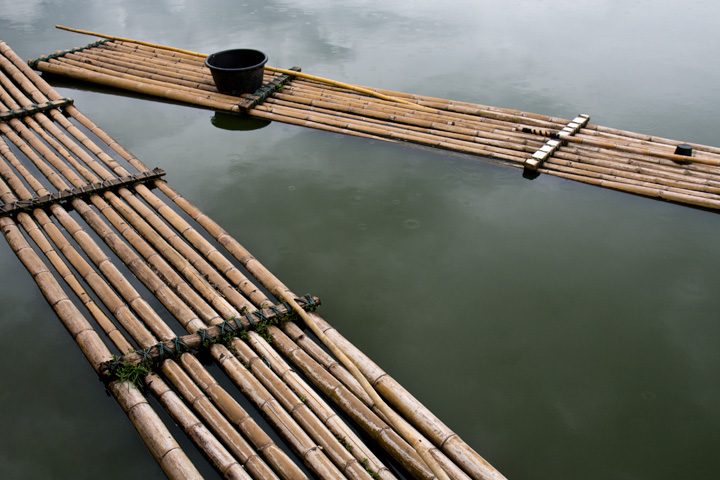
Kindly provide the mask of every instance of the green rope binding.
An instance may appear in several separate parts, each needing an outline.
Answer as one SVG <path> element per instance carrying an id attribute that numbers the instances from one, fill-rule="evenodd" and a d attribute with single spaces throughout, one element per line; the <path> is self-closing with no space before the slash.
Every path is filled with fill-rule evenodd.
<path id="1" fill-rule="evenodd" d="M 207 349 L 216 343 L 227 345 L 236 337 L 244 339 L 247 331 L 252 330 L 263 336 L 266 340 L 271 341 L 267 331 L 269 326 L 276 325 L 295 318 L 297 314 L 286 301 L 277 305 L 266 307 L 272 313 L 264 314 L 261 309 L 240 316 L 248 320 L 248 325 L 243 325 L 238 317 L 234 317 L 208 328 L 198 329 L 195 334 L 182 337 L 176 337 L 168 341 L 161 342 L 148 348 L 131 351 L 122 357 L 116 357 L 100 366 L 100 379 L 108 383 L 114 380 L 130 381 L 139 388 L 143 388 L 143 379 L 146 374 L 157 369 L 165 359 L 176 358 L 187 352 L 198 353 Z M 295 300 L 305 310 L 314 311 L 320 303 L 312 295 L 308 294 Z M 188 343 L 200 344 L 193 349 Z M 279 307 L 284 307 L 284 312 Z"/>
<path id="2" fill-rule="evenodd" d="M 291 80 L 292 80 L 293 76 L 288 74 L 283 74 L 278 76 L 248 96 L 249 102 L 242 105 L 248 110 L 253 108 L 261 104 L 276 91 L 278 91 Z M 288 70 L 300 72 L 302 68 L 298 67 L 293 67 Z"/>

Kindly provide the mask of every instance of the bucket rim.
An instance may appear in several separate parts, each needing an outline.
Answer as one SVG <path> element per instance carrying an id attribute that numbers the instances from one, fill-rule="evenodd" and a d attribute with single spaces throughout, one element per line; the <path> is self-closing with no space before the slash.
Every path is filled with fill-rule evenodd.
<path id="1" fill-rule="evenodd" d="M 244 48 L 235 48 L 233 49 L 228 49 L 208 54 L 204 62 L 206 66 L 212 70 L 229 71 L 239 71 L 253 69 L 261 67 L 264 67 L 268 60 L 268 55 L 258 49 Z M 262 55 L 262 60 L 257 64 L 241 67 L 232 67 L 228 68 L 216 66 L 210 63 L 210 59 L 214 56 L 230 53 L 235 53 L 237 52 L 256 53 Z"/>

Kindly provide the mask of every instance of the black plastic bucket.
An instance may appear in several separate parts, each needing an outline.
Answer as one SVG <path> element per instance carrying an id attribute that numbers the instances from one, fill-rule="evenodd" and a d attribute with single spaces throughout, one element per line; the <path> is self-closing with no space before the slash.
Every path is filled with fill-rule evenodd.
<path id="1" fill-rule="evenodd" d="M 239 95 L 243 93 L 252 93 L 262 86 L 264 66 L 269 58 L 261 51 L 250 49 L 233 49 L 210 54 L 205 60 L 205 64 L 211 71 L 216 86 L 219 92 L 232 95 Z"/>

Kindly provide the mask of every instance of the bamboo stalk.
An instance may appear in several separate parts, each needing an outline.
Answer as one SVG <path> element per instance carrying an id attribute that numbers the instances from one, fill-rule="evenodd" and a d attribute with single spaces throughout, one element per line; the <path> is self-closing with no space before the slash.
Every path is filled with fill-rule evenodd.
<path id="1" fill-rule="evenodd" d="M 273 344 L 318 388 L 357 424 L 410 473 L 416 478 L 433 478 L 433 472 L 426 466 L 421 458 L 411 446 L 398 435 L 396 431 L 390 428 L 388 422 L 384 421 L 348 389 L 311 358 L 304 350 L 298 347 L 278 328 L 272 327 Z M 370 406 L 375 406 L 371 399 Z M 368 394 L 363 390 L 364 396 Z"/>
<path id="2" fill-rule="evenodd" d="M 411 105 L 419 110 L 431 111 L 431 109 L 406 101 L 350 84 L 307 74 L 300 72 L 265 66 L 265 69 L 273 72 L 311 80 L 337 86 L 382 99 L 387 101 Z M 201 57 L 206 57 L 207 55 L 180 49 L 133 40 L 110 36 L 56 25 L 57 28 L 83 34 L 116 40 L 137 43 L 143 45 L 155 47 Z"/>
<path id="3" fill-rule="evenodd" d="M 33 277 L 48 302 L 68 329 L 93 367 L 97 370 L 100 364 L 110 358 L 110 354 L 95 332 L 83 318 L 70 299 L 64 293 L 37 255 L 22 237 L 16 225 L 8 217 L 1 217 L 0 228 L 18 257 Z M 203 478 L 181 449 L 170 433 L 138 390 L 126 383 L 114 382 L 109 385 L 109 390 L 126 413 L 152 454 L 169 478 L 178 479 Z"/>
<path id="4" fill-rule="evenodd" d="M 322 102 L 312 102 L 312 106 L 308 106 L 303 102 L 297 104 L 293 102 L 285 101 L 282 96 L 278 98 L 269 98 L 265 103 L 304 112 L 311 112 L 330 116 L 334 119 L 345 119 L 363 125 L 373 125 L 388 132 L 411 132 L 410 134 L 424 134 L 444 139 L 451 145 L 449 149 L 454 149 L 452 145 L 480 144 L 484 146 L 500 148 L 504 150 L 519 151 L 526 153 L 533 153 L 541 145 L 536 142 L 537 146 L 529 146 L 527 141 L 523 140 L 516 142 L 506 141 L 513 139 L 504 136 L 478 130 L 453 128 L 426 121 L 416 120 L 397 121 L 397 117 L 388 114 L 384 115 L 368 111 L 359 111 L 349 107 L 343 108 L 336 108 Z M 358 116 L 364 114 L 368 116 Z"/>
<path id="5" fill-rule="evenodd" d="M 650 171 L 646 168 L 629 166 L 623 163 L 586 154 L 581 156 L 576 154 L 561 152 L 556 152 L 553 158 L 545 162 L 551 166 L 562 161 L 571 161 L 580 168 L 590 171 L 605 171 L 621 177 L 633 178 L 644 181 L 704 193 L 715 195 L 720 194 L 720 184 L 713 185 L 709 179 L 699 179 L 685 175 L 675 174 L 656 175 L 656 171 Z"/>
<path id="6" fill-rule="evenodd" d="M 367 462 L 367 467 L 381 478 L 387 480 L 395 479 L 395 477 L 363 443 L 354 432 L 332 409 L 321 396 L 316 393 L 287 363 L 274 348 L 270 348 L 267 342 L 259 341 L 256 336 L 250 336 L 249 342 L 260 357 L 267 359 L 269 365 L 282 381 L 290 387 L 306 405 L 308 405 L 336 437 L 340 439 L 356 460 Z M 281 332 L 274 326 L 270 326 L 269 332 L 273 339 L 273 345 L 277 347 Z M 317 375 L 329 375 L 320 368 Z M 287 358 L 286 350 L 282 350 Z"/>
<path id="7" fill-rule="evenodd" d="M 700 163 L 705 165 L 720 166 L 720 160 L 708 158 L 683 156 L 659 149 L 661 146 L 655 145 L 658 149 L 654 148 L 646 148 L 619 144 L 617 143 L 598 140 L 590 137 L 577 136 L 560 133 L 559 138 L 563 141 L 571 143 L 578 143 L 611 150 L 616 150 L 627 153 L 653 156 L 669 160 L 681 162 L 689 161 L 695 163 Z"/>
<path id="8" fill-rule="evenodd" d="M 232 343 L 238 357 L 244 364 L 248 365 L 250 371 L 268 391 L 274 399 L 280 402 L 283 406 L 316 443 L 321 446 L 325 453 L 342 473 L 348 478 L 370 480 L 370 476 L 357 459 L 352 456 L 327 427 L 315 414 L 265 363 L 246 343 L 236 338 Z M 264 342 L 256 332 L 248 332 L 248 341 L 257 345 Z"/>

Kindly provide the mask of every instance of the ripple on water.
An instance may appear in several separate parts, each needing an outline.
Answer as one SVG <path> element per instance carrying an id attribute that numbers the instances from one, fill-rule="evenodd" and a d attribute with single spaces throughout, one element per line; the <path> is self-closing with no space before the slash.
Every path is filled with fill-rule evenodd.
<path id="1" fill-rule="evenodd" d="M 405 228 L 412 230 L 417 229 L 420 227 L 420 223 L 416 220 L 412 219 L 406 219 L 404 223 Z"/>

